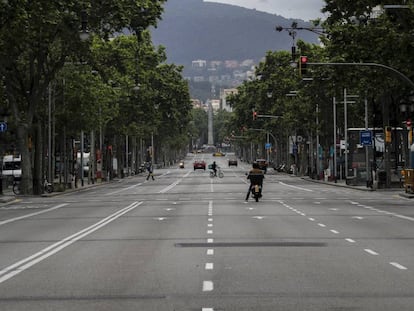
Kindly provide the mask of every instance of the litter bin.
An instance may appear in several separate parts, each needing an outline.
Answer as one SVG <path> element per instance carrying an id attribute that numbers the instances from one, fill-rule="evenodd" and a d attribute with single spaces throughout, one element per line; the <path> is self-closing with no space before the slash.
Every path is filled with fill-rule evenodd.
<path id="1" fill-rule="evenodd" d="M 378 177 L 378 186 L 381 188 L 386 186 L 387 182 L 387 175 L 386 171 L 377 171 Z"/>
<path id="2" fill-rule="evenodd" d="M 404 188 L 406 193 L 414 193 L 414 169 L 405 169 L 404 172 Z"/>

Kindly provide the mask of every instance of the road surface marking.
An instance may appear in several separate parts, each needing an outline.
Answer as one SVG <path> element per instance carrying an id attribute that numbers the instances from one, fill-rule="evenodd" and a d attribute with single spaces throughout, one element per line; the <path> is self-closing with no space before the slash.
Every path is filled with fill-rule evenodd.
<path id="1" fill-rule="evenodd" d="M 213 227 L 213 224 L 209 224 L 206 226 L 210 227 Z"/>
<path id="2" fill-rule="evenodd" d="M 378 255 L 380 255 L 374 251 L 370 249 L 364 249 L 364 251 L 370 254 L 375 256 Z"/>
<path id="3" fill-rule="evenodd" d="M 318 226 L 322 227 L 326 227 L 326 225 L 321 223 L 318 223 Z"/>
<path id="4" fill-rule="evenodd" d="M 401 270 L 407 270 L 407 267 L 404 266 L 396 262 L 390 262 L 391 265 Z"/>
<path id="5" fill-rule="evenodd" d="M 208 249 L 207 251 L 207 255 L 211 256 L 214 255 L 214 249 Z"/>
<path id="6" fill-rule="evenodd" d="M 279 184 L 289 187 L 290 187 L 301 190 L 309 192 L 313 192 L 313 190 L 305 188 L 300 187 L 287 184 L 283 182 L 279 182 Z M 301 199 L 300 197 L 299 199 Z"/>
<path id="7" fill-rule="evenodd" d="M 5 224 L 17 221 L 23 219 L 38 215 L 52 211 L 60 208 L 69 204 L 65 203 L 64 204 L 60 204 L 51 208 L 33 213 L 22 216 L 9 219 L 2 221 L 0 221 L 0 226 Z"/>
<path id="8" fill-rule="evenodd" d="M 5 268 L 0 271 L 0 284 L 26 270 L 38 263 L 55 254 L 74 243 L 83 238 L 87 236 L 117 219 L 123 215 L 131 211 L 143 203 L 144 202 L 134 202 L 126 207 L 112 214 L 98 222 L 49 246 L 40 251 Z"/>
<path id="9" fill-rule="evenodd" d="M 345 240 L 351 243 L 355 243 L 356 241 L 352 239 L 349 238 L 345 239 Z"/>
<path id="10" fill-rule="evenodd" d="M 213 234 L 213 230 L 207 230 L 207 234 Z"/>
<path id="11" fill-rule="evenodd" d="M 212 281 L 203 281 L 203 292 L 212 291 L 213 291 L 214 287 L 214 285 Z"/>
<path id="12" fill-rule="evenodd" d="M 207 243 L 214 243 L 214 239 L 210 238 L 208 240 L 207 238 Z"/>
<path id="13" fill-rule="evenodd" d="M 331 232 L 335 234 L 339 234 L 339 232 L 335 230 L 330 230 Z"/>
<path id="14" fill-rule="evenodd" d="M 307 218 L 311 221 L 315 221 L 315 219 L 313 218 Z"/>
<path id="15" fill-rule="evenodd" d="M 262 216 L 254 216 L 251 218 L 261 220 L 265 218 Z"/>
<path id="16" fill-rule="evenodd" d="M 209 218 L 208 220 L 209 222 L 213 222 L 213 218 Z"/>
<path id="17" fill-rule="evenodd" d="M 213 270 L 214 268 L 214 263 L 206 263 L 205 266 L 205 270 Z"/>
<path id="18" fill-rule="evenodd" d="M 214 309 L 212 308 L 202 308 L 202 311 L 214 311 Z"/>
<path id="19" fill-rule="evenodd" d="M 351 218 L 360 220 L 364 219 L 364 217 L 358 216 L 354 216 Z"/>
<path id="20" fill-rule="evenodd" d="M 132 189 L 141 185 L 143 184 L 141 183 L 137 183 L 139 184 L 134 185 L 118 190 L 108 193 L 104 194 L 107 196 L 122 192 L 127 190 Z"/>

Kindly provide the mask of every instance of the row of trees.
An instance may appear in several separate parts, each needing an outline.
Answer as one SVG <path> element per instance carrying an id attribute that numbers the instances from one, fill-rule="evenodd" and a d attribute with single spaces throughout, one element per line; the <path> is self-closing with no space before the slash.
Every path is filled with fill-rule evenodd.
<path id="1" fill-rule="evenodd" d="M 51 159 L 58 152 L 62 163 L 69 163 L 63 159 L 76 157 L 74 143 L 80 139 L 80 132 L 90 133 L 91 140 L 96 132 L 100 134 L 99 144 L 107 151 L 111 145 L 111 156 L 117 156 L 120 169 L 128 164 L 124 161 L 132 161 L 131 156 L 123 155 L 129 142 L 131 151 L 139 145 L 142 153 L 154 140 L 155 162 L 159 163 L 171 160 L 187 146 L 191 129 L 191 108 L 188 87 L 181 74 L 182 68 L 173 64 L 167 64 L 165 48 L 153 46 L 148 28 L 156 25 L 161 16 L 165 0 L 105 1 L 34 1 L 0 1 L 0 56 L 1 98 L 2 115 L 8 115 L 9 129 L 14 135 L 4 135 L 2 139 L 11 139 L 14 147 L 22 156 L 22 176 L 21 187 L 24 193 L 40 193 L 41 183 L 46 171 L 44 159 Z M 80 39 L 80 32 L 89 33 L 89 38 L 85 41 Z M 52 133 L 52 148 L 47 142 L 47 132 Z M 131 165 L 139 165 L 137 156 Z M 9 146 L 6 141 L 2 140 L 2 147 Z M 97 140 L 91 143 L 98 147 Z"/>
<path id="2" fill-rule="evenodd" d="M 358 95 L 359 99 L 348 105 L 348 127 L 364 127 L 364 103 L 367 98 L 369 123 L 369 127 L 400 126 L 410 116 L 399 111 L 399 102 L 408 100 L 413 89 L 411 85 L 391 71 L 377 67 L 353 66 L 307 66 L 307 76 L 300 77 L 297 68 L 292 67 L 292 56 L 288 51 L 267 52 L 266 59 L 257 66 L 257 80 L 245 82 L 239 89 L 239 93 L 231 99 L 235 113 L 233 127 L 234 131 L 262 146 L 265 136 L 247 129 L 259 127 L 274 134 L 280 144 L 276 148 L 276 162 L 298 163 L 302 174 L 318 170 L 316 158 L 316 136 L 320 139 L 321 150 L 325 160 L 329 158 L 331 148 L 337 144 L 333 140 L 333 97 L 339 103 L 344 100 L 342 90 L 347 89 L 349 93 Z M 320 37 L 321 45 L 312 45 L 299 41 L 297 45 L 300 55 L 307 55 L 310 63 L 377 63 L 392 67 L 413 81 L 414 75 L 413 39 L 414 13 L 411 0 L 399 9 L 384 10 L 382 6 L 390 1 L 370 0 L 347 1 L 343 0 L 327 0 L 323 10 L 329 16 L 323 21 L 314 21 L 315 27 L 322 27 L 325 33 Z M 292 140 L 299 135 L 306 139 L 305 144 L 299 144 L 298 159 L 288 147 L 286 141 L 289 136 Z M 338 138 L 344 137 L 344 118 L 342 104 L 337 105 L 337 128 Z M 279 118 L 260 118 L 256 121 L 252 120 L 252 109 L 261 114 L 282 116 Z M 397 154 L 399 146 L 403 142 L 394 142 L 394 150 Z M 327 168 L 327 162 L 321 161 L 321 169 Z M 238 145 L 246 149 L 242 140 Z M 293 58 L 297 61 L 299 53 Z"/>

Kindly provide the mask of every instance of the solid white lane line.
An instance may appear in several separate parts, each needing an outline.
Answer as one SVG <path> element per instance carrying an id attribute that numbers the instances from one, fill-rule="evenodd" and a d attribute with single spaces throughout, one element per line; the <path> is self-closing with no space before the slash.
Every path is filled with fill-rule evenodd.
<path id="1" fill-rule="evenodd" d="M 355 243 L 356 241 L 352 239 L 348 238 L 344 239 L 350 243 Z"/>
<path id="2" fill-rule="evenodd" d="M 214 268 L 214 263 L 206 263 L 205 266 L 205 270 L 213 270 Z"/>
<path id="3" fill-rule="evenodd" d="M 124 188 L 108 193 L 105 194 L 105 196 L 109 196 L 115 194 L 131 189 L 135 188 L 143 184 L 141 183 L 140 183 Z"/>
<path id="4" fill-rule="evenodd" d="M 203 281 L 203 292 L 212 291 L 213 291 L 214 287 L 214 285 L 212 281 Z"/>
<path id="5" fill-rule="evenodd" d="M 40 262 L 74 243 L 79 240 L 101 228 L 125 214 L 134 209 L 144 202 L 134 202 L 128 206 L 103 219 L 95 224 L 88 227 L 72 235 L 65 238 L 58 242 L 53 244 L 34 254 L 22 260 L 11 265 L 0 271 L 0 284 Z"/>
<path id="6" fill-rule="evenodd" d="M 390 262 L 391 265 L 401 270 L 407 270 L 408 268 L 396 262 Z"/>
<path id="7" fill-rule="evenodd" d="M 378 253 L 370 249 L 364 249 L 364 251 L 370 254 L 375 256 L 380 254 L 378 254 Z"/>
<path id="8" fill-rule="evenodd" d="M 279 184 L 289 187 L 305 191 L 309 192 L 313 192 L 313 190 L 305 188 L 295 186 L 287 184 L 283 182 L 279 182 Z"/>
<path id="9" fill-rule="evenodd" d="M 5 224 L 10 223 L 23 219 L 49 212 L 60 208 L 69 204 L 65 203 L 64 204 L 60 204 L 54 207 L 44 210 L 29 214 L 22 216 L 17 217 L 1 221 L 0 222 L 0 226 Z"/>
<path id="10" fill-rule="evenodd" d="M 214 249 L 208 249 L 207 251 L 207 255 L 211 256 L 214 255 Z"/>

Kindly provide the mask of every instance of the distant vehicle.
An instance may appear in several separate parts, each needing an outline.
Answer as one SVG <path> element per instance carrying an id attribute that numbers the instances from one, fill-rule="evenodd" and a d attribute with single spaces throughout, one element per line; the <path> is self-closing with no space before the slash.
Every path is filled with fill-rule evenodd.
<path id="1" fill-rule="evenodd" d="M 206 162 L 202 160 L 196 160 L 193 164 L 194 170 L 199 169 L 207 170 L 206 169 Z"/>
<path id="2" fill-rule="evenodd" d="M 266 159 L 256 159 L 256 161 L 255 161 L 259 166 L 260 169 L 264 171 L 265 174 L 267 171 L 268 165 L 268 161 L 267 163 Z"/>
<path id="3" fill-rule="evenodd" d="M 184 163 L 182 160 L 179 164 L 179 168 L 184 168 Z"/>
<path id="4" fill-rule="evenodd" d="M 225 156 L 225 154 L 221 152 L 217 152 L 213 153 L 213 157 L 214 156 L 218 157 Z"/>
<path id="5" fill-rule="evenodd" d="M 22 173 L 21 168 L 21 156 L 19 155 L 16 156 L 12 155 L 7 155 L 3 157 L 2 162 L 2 175 L 5 176 L 11 176 L 16 178 L 20 178 Z"/>
<path id="6" fill-rule="evenodd" d="M 237 168 L 238 163 L 237 159 L 233 158 L 228 160 L 228 164 L 229 168 L 231 166 L 236 166 Z"/>

